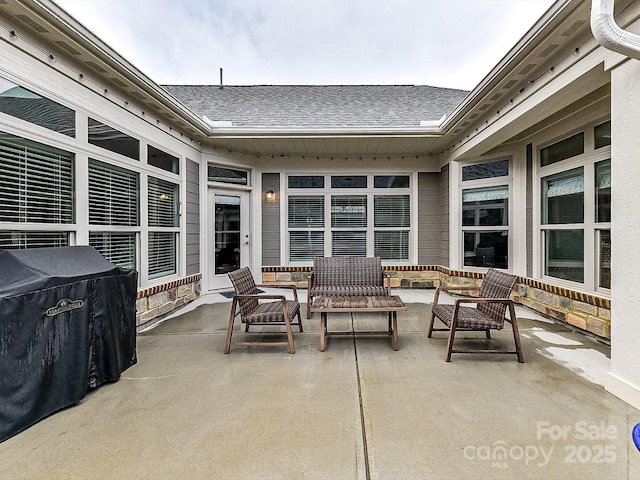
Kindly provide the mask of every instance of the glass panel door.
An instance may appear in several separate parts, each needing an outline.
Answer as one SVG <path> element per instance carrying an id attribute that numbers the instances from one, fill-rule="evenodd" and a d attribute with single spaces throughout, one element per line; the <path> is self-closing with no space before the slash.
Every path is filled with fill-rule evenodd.
<path id="1" fill-rule="evenodd" d="M 241 241 L 240 222 L 241 216 L 240 201 L 240 197 L 235 196 L 215 195 L 215 254 L 214 267 L 216 275 L 225 274 L 240 268 L 240 255 Z"/>
<path id="2" fill-rule="evenodd" d="M 248 209 L 248 192 L 241 192 L 210 191 L 209 200 L 210 238 L 209 245 L 209 290 L 231 287 L 227 274 L 241 267 L 249 265 L 249 256 Z"/>

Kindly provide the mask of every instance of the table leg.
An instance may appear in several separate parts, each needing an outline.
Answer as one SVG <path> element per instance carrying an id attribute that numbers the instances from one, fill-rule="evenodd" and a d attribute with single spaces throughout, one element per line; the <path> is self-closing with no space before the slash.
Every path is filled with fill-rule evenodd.
<path id="1" fill-rule="evenodd" d="M 324 352 L 325 348 L 325 342 L 326 320 L 326 312 L 321 312 L 321 316 L 320 335 L 320 351 Z"/>
<path id="2" fill-rule="evenodd" d="M 392 333 L 393 341 L 393 347 L 395 351 L 399 350 L 398 328 L 397 327 L 397 312 L 394 311 L 392 314 L 393 320 L 393 327 L 392 325 L 393 331 L 393 335 Z"/>

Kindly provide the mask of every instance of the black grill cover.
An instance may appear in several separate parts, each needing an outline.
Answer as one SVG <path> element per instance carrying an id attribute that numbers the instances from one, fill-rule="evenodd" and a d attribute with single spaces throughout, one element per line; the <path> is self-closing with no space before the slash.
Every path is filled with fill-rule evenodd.
<path id="1" fill-rule="evenodd" d="M 102 257 L 94 248 L 86 246 L 17 250 L 0 250 L 0 443 L 56 411 L 79 402 L 89 389 L 118 379 L 123 371 L 136 363 L 136 343 L 135 306 L 137 290 L 137 273 L 119 268 Z"/>

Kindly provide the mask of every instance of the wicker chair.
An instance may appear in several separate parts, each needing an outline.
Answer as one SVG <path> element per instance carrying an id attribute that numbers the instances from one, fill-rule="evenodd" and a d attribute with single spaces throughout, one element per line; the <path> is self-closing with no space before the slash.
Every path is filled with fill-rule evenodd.
<path id="1" fill-rule="evenodd" d="M 229 353 L 230 345 L 243 346 L 263 345 L 274 346 L 288 346 L 291 354 L 295 353 L 291 325 L 298 325 L 300 332 L 304 331 L 300 313 L 300 306 L 295 285 L 291 284 L 264 285 L 255 283 L 249 268 L 245 267 L 228 274 L 235 289 L 230 315 L 224 353 Z M 264 342 L 252 341 L 232 342 L 233 325 L 238 305 L 241 322 L 245 324 L 245 332 L 248 332 L 251 325 L 286 325 L 287 342 Z M 284 295 L 276 295 L 258 294 L 257 287 L 293 288 L 294 300 L 287 300 Z M 297 315 L 298 322 L 292 322 Z M 264 302 L 264 300 L 277 300 L 275 301 Z"/>
<path id="2" fill-rule="evenodd" d="M 433 331 L 449 331 L 446 356 L 446 362 L 450 361 L 452 353 L 509 353 L 516 354 L 519 362 L 524 362 L 515 312 L 514 303 L 509 297 L 518 277 L 492 269 L 489 269 L 479 289 L 478 297 L 469 297 L 456 299 L 454 305 L 438 304 L 440 291 L 451 290 L 459 291 L 464 290 L 478 290 L 478 287 L 460 286 L 440 287 L 436 290 L 428 335 L 430 339 Z M 505 320 L 511 322 L 515 344 L 515 350 L 467 349 L 453 349 L 455 331 L 485 331 L 487 339 L 491 339 L 490 330 L 503 330 Z M 436 317 L 445 324 L 448 328 L 434 328 L 434 322 Z M 505 318 L 507 305 L 509 308 L 510 318 Z M 463 306 L 464 303 L 478 304 L 474 306 Z"/>

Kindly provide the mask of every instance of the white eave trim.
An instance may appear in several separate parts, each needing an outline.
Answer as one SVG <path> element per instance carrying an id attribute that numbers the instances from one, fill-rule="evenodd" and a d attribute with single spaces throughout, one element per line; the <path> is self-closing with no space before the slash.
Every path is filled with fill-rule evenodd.
<path id="1" fill-rule="evenodd" d="M 384 127 L 314 127 L 310 128 L 304 127 L 209 127 L 210 137 L 241 138 L 252 138 L 267 137 L 271 138 L 284 137 L 338 137 L 361 136 L 430 137 L 439 137 L 443 135 L 441 127 L 437 126 Z"/>

